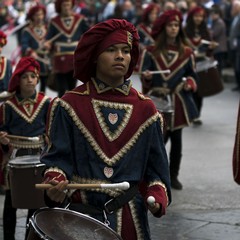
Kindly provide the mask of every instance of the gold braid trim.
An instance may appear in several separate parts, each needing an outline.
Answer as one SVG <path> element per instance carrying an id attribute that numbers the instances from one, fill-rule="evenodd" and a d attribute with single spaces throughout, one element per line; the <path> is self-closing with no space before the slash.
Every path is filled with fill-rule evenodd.
<path id="1" fill-rule="evenodd" d="M 164 187 L 165 194 L 167 198 L 167 202 L 168 204 L 166 205 L 169 205 L 169 200 L 167 192 L 167 188 L 166 188 L 165 184 L 160 181 L 152 181 L 154 182 L 150 182 L 149 187 L 156 185 L 158 185 L 162 187 L 163 189 Z"/>
<path id="2" fill-rule="evenodd" d="M 103 180 L 92 179 L 82 178 L 75 175 L 74 175 L 72 179 L 71 183 L 86 184 L 108 184 L 112 182 L 103 181 Z M 106 194 L 112 197 L 116 197 L 120 195 L 125 192 L 122 190 L 116 189 L 98 188 L 91 188 L 93 189 L 84 190 L 87 191 L 98 192 Z"/>
<path id="3" fill-rule="evenodd" d="M 160 125 L 162 133 L 164 130 L 164 119 L 162 113 L 158 112 L 159 117 L 160 121 Z"/>
<path id="4" fill-rule="evenodd" d="M 19 110 L 17 106 L 10 101 L 7 101 L 6 104 L 12 107 L 15 112 L 19 114 L 25 121 L 31 124 L 34 121 L 41 110 L 43 106 L 46 101 L 46 100 L 50 99 L 46 96 L 44 96 L 44 97 L 39 105 L 31 117 L 29 117 L 21 111 Z"/>
<path id="5" fill-rule="evenodd" d="M 137 238 L 139 240 L 143 240 L 144 238 L 142 230 L 140 226 L 139 219 L 137 215 L 136 207 L 134 203 L 134 199 L 132 199 L 129 203 L 128 202 L 131 213 L 134 225 L 136 230 Z"/>
<path id="6" fill-rule="evenodd" d="M 93 148 L 96 153 L 104 162 L 110 166 L 112 166 L 123 157 L 136 142 L 139 137 L 147 127 L 149 127 L 152 123 L 156 122 L 159 117 L 159 113 L 156 113 L 151 117 L 144 122 L 139 128 L 138 130 L 124 146 L 124 147 L 119 150 L 113 157 L 109 158 L 103 151 L 98 144 L 94 138 L 88 130 L 83 123 L 78 117 L 76 113 L 73 109 L 68 103 L 61 99 L 59 99 L 59 101 L 61 105 L 69 114 L 73 121 L 82 133 Z"/>
<path id="7" fill-rule="evenodd" d="M 117 209 L 116 216 L 117 219 L 116 220 L 117 223 L 116 226 L 116 231 L 121 237 L 122 222 L 122 209 L 121 207 L 118 211 Z"/>
<path id="8" fill-rule="evenodd" d="M 118 138 L 121 134 L 127 125 L 132 114 L 133 108 L 134 107 L 130 104 L 115 103 L 106 101 L 97 100 L 93 99 L 92 101 L 93 107 L 94 110 L 98 120 L 100 126 L 104 134 L 108 139 L 111 143 L 112 142 Z M 101 106 L 108 107 L 116 109 L 123 109 L 126 111 L 125 116 L 122 121 L 119 125 L 118 129 L 113 133 L 112 133 L 104 120 L 104 117 L 102 113 L 100 108 Z"/>

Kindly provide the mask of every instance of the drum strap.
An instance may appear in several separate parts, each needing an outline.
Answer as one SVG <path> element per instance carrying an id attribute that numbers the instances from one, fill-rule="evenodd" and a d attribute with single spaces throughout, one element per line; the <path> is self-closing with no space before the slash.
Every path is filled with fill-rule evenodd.
<path id="1" fill-rule="evenodd" d="M 109 201 L 104 204 L 104 209 L 94 206 L 86 204 L 78 203 L 72 203 L 69 205 L 69 209 L 72 210 L 80 212 L 86 214 L 96 214 L 103 213 L 103 211 L 104 211 L 109 214 L 110 214 L 117 210 L 127 203 L 137 194 L 138 190 L 138 185 L 133 185 L 126 191 L 125 192 L 125 193 L 118 196 L 109 200 Z"/>

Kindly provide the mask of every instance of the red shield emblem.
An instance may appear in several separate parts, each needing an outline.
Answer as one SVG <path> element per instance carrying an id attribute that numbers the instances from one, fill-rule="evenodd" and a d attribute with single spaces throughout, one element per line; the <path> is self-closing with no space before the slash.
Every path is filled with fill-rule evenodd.
<path id="1" fill-rule="evenodd" d="M 108 115 L 108 119 L 109 121 L 113 126 L 118 120 L 118 116 L 115 112 L 115 114 L 111 113 Z"/>

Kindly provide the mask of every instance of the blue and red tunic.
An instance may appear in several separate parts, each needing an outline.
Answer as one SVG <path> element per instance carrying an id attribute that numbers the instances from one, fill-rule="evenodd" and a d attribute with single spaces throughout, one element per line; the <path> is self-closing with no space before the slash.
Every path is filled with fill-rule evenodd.
<path id="1" fill-rule="evenodd" d="M 40 66 L 40 76 L 47 76 L 49 72 L 50 62 L 48 64 L 49 58 L 47 51 L 42 48 L 47 33 L 47 29 L 46 25 L 36 26 L 31 25 L 23 29 L 21 40 L 21 48 L 23 55 L 28 56 L 30 56 L 33 51 L 37 53 L 38 57 L 36 60 L 39 62 Z"/>
<path id="2" fill-rule="evenodd" d="M 82 34 L 89 29 L 84 17 L 78 14 L 73 14 L 69 17 L 65 18 L 58 15 L 52 19 L 49 24 L 48 31 L 46 38 L 48 40 L 53 41 L 53 47 L 52 51 L 53 55 L 53 66 L 54 72 L 59 73 L 65 73 L 73 71 L 73 57 L 74 51 Z"/>
<path id="3" fill-rule="evenodd" d="M 185 79 L 189 85 L 190 84 L 193 90 L 196 91 L 197 87 L 197 82 L 196 82 L 198 78 L 195 72 L 195 63 L 193 54 L 191 48 L 185 47 L 184 53 L 180 56 L 175 46 L 169 46 L 167 50 L 168 54 L 167 56 L 161 53 L 157 58 L 153 54 L 153 47 L 145 50 L 141 60 L 141 68 L 142 72 L 147 70 L 151 71 L 170 70 L 170 73 L 165 73 L 153 74 L 151 81 L 143 79 L 142 78 L 142 82 L 145 95 L 150 92 L 159 92 L 159 94 L 166 93 L 171 97 L 172 104 L 174 109 L 174 113 L 171 120 L 170 127 L 171 130 L 179 129 L 189 125 L 194 119 L 198 117 L 198 112 L 192 96 L 192 91 L 185 91 L 183 88 L 183 83 Z"/>
<path id="4" fill-rule="evenodd" d="M 157 203 L 161 203 L 164 207 L 155 215 L 159 217 L 165 213 L 165 209 L 171 201 L 168 161 L 163 139 L 162 128 L 162 117 L 156 109 L 152 101 L 131 87 L 131 82 L 127 81 L 122 85 L 114 89 L 101 81 L 93 79 L 86 83 L 65 94 L 61 99 L 57 98 L 52 102 L 48 120 L 47 133 L 49 137 L 49 143 L 40 159 L 48 168 L 45 173 L 45 180 L 48 181 L 52 179 L 59 180 L 67 179 L 71 182 L 82 183 L 116 183 L 126 181 L 135 185 L 141 185 L 141 189 L 129 203 L 108 216 L 110 227 L 127 239 L 137 240 L 144 239 L 150 239 L 147 216 L 146 198 L 151 195 L 155 197 Z M 73 202 L 87 204 L 104 209 L 104 204 L 112 198 L 116 197 L 125 191 L 117 189 L 90 189 L 75 191 L 71 196 Z M 92 215 L 100 221 L 104 220 L 102 214 Z"/>

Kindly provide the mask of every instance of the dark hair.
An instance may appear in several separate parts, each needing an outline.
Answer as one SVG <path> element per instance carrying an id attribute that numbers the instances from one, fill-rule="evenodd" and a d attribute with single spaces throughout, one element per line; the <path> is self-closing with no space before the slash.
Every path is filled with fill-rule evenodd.
<path id="1" fill-rule="evenodd" d="M 219 5 L 215 4 L 213 4 L 210 10 L 210 13 L 213 13 L 218 14 L 222 19 L 223 15 L 223 12 Z"/>
<path id="2" fill-rule="evenodd" d="M 155 42 L 155 47 L 153 53 L 154 56 L 157 57 L 161 51 L 165 57 L 166 55 L 167 57 L 167 42 L 166 25 L 164 29 L 160 34 L 159 34 Z M 187 46 L 184 33 L 181 27 L 181 25 L 179 31 L 179 32 L 176 38 L 176 44 L 179 54 L 180 58 L 184 53 L 185 49 L 185 46 Z"/>
<path id="3" fill-rule="evenodd" d="M 195 36 L 195 24 L 193 18 L 193 16 L 189 16 L 187 19 L 185 28 L 184 30 L 187 37 L 192 38 Z M 198 26 L 199 33 L 202 38 L 208 40 L 210 39 L 210 35 L 208 29 L 207 30 L 207 25 L 204 19 L 201 24 L 199 25 L 201 26 Z"/>

